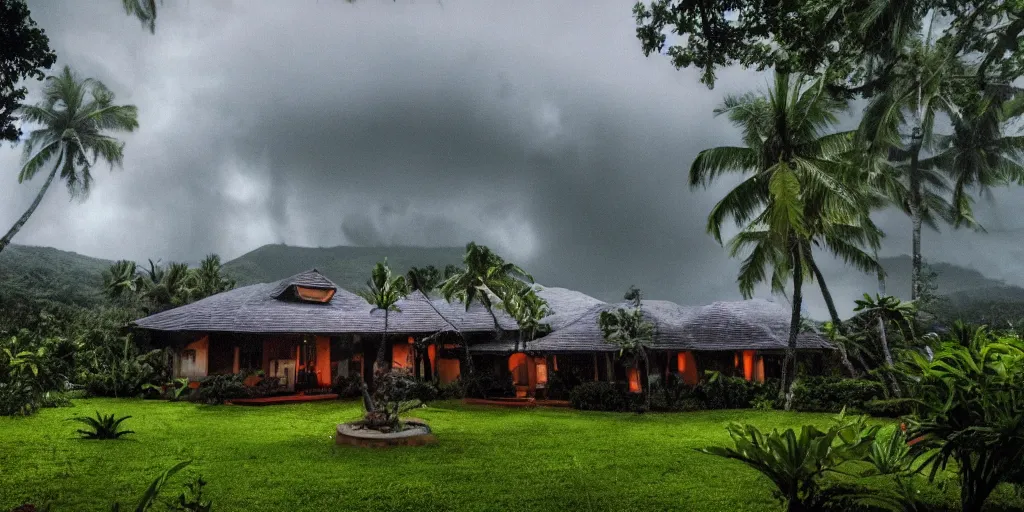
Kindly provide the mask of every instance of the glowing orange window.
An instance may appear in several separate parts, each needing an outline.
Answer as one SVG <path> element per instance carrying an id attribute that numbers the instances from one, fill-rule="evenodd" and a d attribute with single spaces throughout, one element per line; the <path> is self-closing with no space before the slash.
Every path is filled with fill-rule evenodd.
<path id="1" fill-rule="evenodd" d="M 639 373 L 638 369 L 634 368 L 628 368 L 627 371 L 627 376 L 629 388 L 629 393 L 640 393 L 642 389 L 641 386 Z"/>
<path id="2" fill-rule="evenodd" d="M 319 289 L 296 286 L 296 292 L 299 298 L 306 301 L 324 303 L 329 302 L 335 293 L 335 290 L 329 289 Z"/>

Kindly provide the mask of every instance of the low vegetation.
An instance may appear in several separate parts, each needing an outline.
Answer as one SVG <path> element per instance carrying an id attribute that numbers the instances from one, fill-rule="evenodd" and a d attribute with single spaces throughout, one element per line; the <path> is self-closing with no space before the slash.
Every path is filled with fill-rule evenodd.
<path id="1" fill-rule="evenodd" d="M 700 453 L 697 449 L 731 442 L 726 427 L 733 422 L 751 423 L 764 432 L 812 425 L 826 431 L 834 415 L 730 410 L 644 415 L 574 411 L 567 409 L 510 410 L 439 402 L 413 412 L 429 423 L 441 442 L 434 446 L 370 450 L 335 445 L 330 437 L 337 421 L 362 417 L 359 401 L 314 403 L 260 408 L 207 406 L 193 403 L 126 399 L 77 399 L 72 414 L 112 409 L 131 416 L 136 433 L 129 443 L 89 443 L 76 439 L 65 420 L 68 410 L 44 409 L 33 417 L 0 418 L 0 467 L 19 470 L 0 472 L 0 511 L 28 502 L 58 510 L 108 510 L 114 500 L 132 507 L 155 475 L 185 459 L 194 461 L 170 481 L 160 499 L 173 499 L 183 484 L 201 473 L 206 483 L 203 500 L 213 500 L 213 510 L 449 510 L 516 509 L 627 510 L 776 511 L 771 482 L 740 463 Z M 954 486 L 942 492 L 919 476 L 912 478 L 922 489 L 921 499 L 929 505 L 951 507 L 958 502 Z M 990 502 L 1007 506 L 1018 504 L 1011 488 L 1000 487 Z M 881 479 L 863 484 L 869 490 L 894 490 L 890 480 Z M 842 475 L 825 475 L 822 485 L 827 488 L 848 482 Z M 888 434 L 896 429 L 895 424 L 872 422 Z M 950 479 L 949 472 L 941 472 L 939 478 Z"/>

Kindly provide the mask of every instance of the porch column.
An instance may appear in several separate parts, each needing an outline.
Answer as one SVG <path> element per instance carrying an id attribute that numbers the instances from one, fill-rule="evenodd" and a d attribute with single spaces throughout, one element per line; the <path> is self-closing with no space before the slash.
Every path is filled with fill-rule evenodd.
<path id="1" fill-rule="evenodd" d="M 605 352 L 604 357 L 605 359 L 608 382 L 615 383 L 615 371 L 611 353 Z"/>
<path id="2" fill-rule="evenodd" d="M 316 336 L 316 361 L 315 370 L 317 374 L 318 385 L 322 387 L 331 387 L 331 376 L 330 338 L 327 336 Z"/>
<path id="3" fill-rule="evenodd" d="M 232 373 L 237 375 L 240 371 L 240 347 L 235 346 L 233 350 L 233 358 Z"/>

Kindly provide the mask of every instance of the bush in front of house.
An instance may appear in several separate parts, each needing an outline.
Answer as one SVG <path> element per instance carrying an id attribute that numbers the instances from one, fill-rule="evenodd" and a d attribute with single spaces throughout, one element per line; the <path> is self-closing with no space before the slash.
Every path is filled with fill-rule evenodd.
<path id="1" fill-rule="evenodd" d="M 472 376 L 464 375 L 460 378 L 464 388 L 464 396 L 472 398 L 495 398 L 499 397 L 506 398 L 515 396 L 515 389 L 511 375 L 506 375 L 502 376 L 490 368 L 478 368 Z"/>
<path id="2" fill-rule="evenodd" d="M 864 403 L 863 407 L 863 411 L 871 416 L 897 418 L 907 416 L 913 413 L 915 400 L 910 398 L 893 398 L 891 399 L 871 400 Z"/>
<path id="3" fill-rule="evenodd" d="M 793 385 L 793 408 L 799 411 L 816 412 L 838 412 L 844 409 L 851 410 L 864 411 L 866 402 L 885 398 L 885 388 L 883 384 L 874 380 L 827 377 L 800 377 Z"/>
<path id="4" fill-rule="evenodd" d="M 569 400 L 572 407 L 581 410 L 604 411 L 638 411 L 644 407 L 642 395 L 635 393 L 629 393 L 623 384 L 598 381 L 584 382 L 576 387 L 569 393 Z"/>
<path id="5" fill-rule="evenodd" d="M 243 384 L 244 379 L 243 374 L 225 374 L 223 375 L 215 375 L 206 377 L 200 380 L 197 396 L 200 401 L 209 404 L 223 404 L 225 401 L 238 398 L 244 398 L 252 396 L 252 390 Z"/>

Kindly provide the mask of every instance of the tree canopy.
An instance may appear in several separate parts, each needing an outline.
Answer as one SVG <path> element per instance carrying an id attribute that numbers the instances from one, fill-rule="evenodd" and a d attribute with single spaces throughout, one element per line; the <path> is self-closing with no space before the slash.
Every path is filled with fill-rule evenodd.
<path id="1" fill-rule="evenodd" d="M 654 0 L 637 2 L 632 10 L 637 24 L 636 34 L 646 55 L 665 52 L 677 68 L 696 67 L 702 71 L 701 81 L 713 88 L 718 68 L 737 64 L 760 70 L 774 68 L 784 71 L 825 76 L 833 92 L 852 96 L 858 94 L 870 96 L 886 84 L 891 71 L 900 61 L 900 49 L 908 37 L 920 32 L 926 18 L 933 15 L 941 18 L 945 27 L 941 39 L 959 57 L 973 56 L 980 62 L 975 72 L 979 83 L 1008 83 L 1024 72 L 1019 46 L 1024 28 L 1024 7 L 1018 2 L 998 2 L 987 0 L 800 0 L 760 1 L 715 0 L 698 2 L 693 0 Z"/>
<path id="2" fill-rule="evenodd" d="M 19 82 L 32 78 L 40 80 L 45 77 L 43 70 L 51 68 L 57 57 L 49 47 L 49 39 L 30 16 L 29 10 L 22 0 L 6 0 L 0 3 L 0 140 L 15 141 L 20 137 L 21 132 L 15 123 L 19 119 L 14 115 L 28 92 L 25 86 L 18 87 Z"/>

